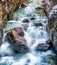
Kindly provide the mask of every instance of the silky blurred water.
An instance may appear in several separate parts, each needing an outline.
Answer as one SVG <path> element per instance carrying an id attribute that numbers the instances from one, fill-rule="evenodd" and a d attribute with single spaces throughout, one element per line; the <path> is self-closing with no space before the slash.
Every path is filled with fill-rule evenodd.
<path id="1" fill-rule="evenodd" d="M 5 27 L 4 31 L 7 31 L 13 28 L 20 27 L 22 27 L 25 34 L 24 38 L 25 38 L 29 47 L 30 51 L 28 53 L 24 54 L 18 53 L 16 55 L 14 51 L 12 47 L 11 49 L 11 46 L 7 40 L 6 37 L 7 33 L 4 33 L 3 39 L 3 43 L 0 48 L 0 52 L 1 50 L 0 55 L 0 65 L 57 65 L 57 57 L 55 53 L 54 52 L 53 48 L 50 49 L 46 51 L 37 51 L 35 50 L 38 44 L 41 43 L 45 43 L 49 38 L 50 40 L 50 37 L 48 32 L 49 31 L 45 29 L 47 28 L 46 25 L 48 25 L 48 18 L 44 15 L 45 16 L 40 16 L 36 13 L 35 12 L 35 6 L 36 8 L 39 4 L 37 6 L 37 2 L 39 1 L 33 1 L 33 2 L 28 4 L 26 8 L 22 10 L 17 10 L 14 14 L 15 16 L 19 16 L 20 18 L 21 19 L 17 21 L 15 20 L 8 21 L 6 28 Z M 29 19 L 30 23 L 29 21 L 27 31 L 24 30 L 22 21 L 25 17 Z M 30 20 L 30 17 L 27 17 L 27 13 L 28 14 L 31 13 L 36 16 L 36 19 L 34 20 Z M 35 20 L 37 22 L 39 22 L 42 21 L 40 22 L 44 25 L 42 26 L 37 26 L 37 28 L 34 24 Z"/>

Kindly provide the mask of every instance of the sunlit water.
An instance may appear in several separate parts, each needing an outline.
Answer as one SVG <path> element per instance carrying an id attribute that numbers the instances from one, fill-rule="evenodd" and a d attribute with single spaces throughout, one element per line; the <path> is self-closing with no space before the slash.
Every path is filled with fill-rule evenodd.
<path id="1" fill-rule="evenodd" d="M 45 51 L 37 51 L 35 50 L 38 45 L 39 44 L 44 43 L 50 38 L 49 35 L 49 34 L 46 29 L 46 25 L 48 24 L 48 20 L 47 17 L 43 16 L 45 17 L 41 17 L 36 15 L 36 20 L 31 21 L 29 18 L 30 23 L 29 21 L 27 31 L 25 31 L 23 27 L 23 23 L 21 22 L 19 22 L 23 20 L 23 18 L 25 18 L 27 13 L 29 12 L 30 13 L 34 11 L 34 9 L 37 5 L 36 6 L 36 1 L 33 2 L 35 3 L 31 3 L 34 5 L 30 5 L 32 4 L 30 3 L 27 8 L 24 9 L 25 13 L 26 11 L 25 17 L 22 18 L 21 16 L 21 20 L 19 21 L 15 21 L 11 22 L 13 21 L 8 21 L 11 23 L 9 25 L 14 22 L 15 23 L 14 25 L 13 26 L 14 29 L 15 25 L 16 24 L 16 28 L 17 27 L 21 26 L 23 28 L 25 35 L 24 37 L 26 40 L 30 51 L 28 53 L 24 54 L 19 53 L 15 54 L 14 50 L 12 49 L 10 44 L 9 43 L 6 39 L 6 37 L 7 33 L 4 33 L 3 39 L 3 43 L 0 48 L 0 52 L 1 50 L 0 55 L 0 65 L 57 65 L 57 64 L 56 60 L 57 61 L 56 55 L 53 51 L 52 49 Z M 36 21 L 40 21 L 41 19 L 43 26 L 37 26 L 39 27 L 34 26 L 34 23 L 32 22 Z M 11 29 L 12 28 L 10 25 L 9 29 Z M 16 23 L 17 22 L 17 25 Z"/>

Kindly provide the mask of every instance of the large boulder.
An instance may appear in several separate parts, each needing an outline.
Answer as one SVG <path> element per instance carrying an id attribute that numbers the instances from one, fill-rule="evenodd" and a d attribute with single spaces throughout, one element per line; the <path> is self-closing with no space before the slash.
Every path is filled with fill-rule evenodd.
<path id="1" fill-rule="evenodd" d="M 36 50 L 41 51 L 48 51 L 46 50 L 50 49 L 50 45 L 46 43 L 42 43 L 37 46 Z"/>
<path id="2" fill-rule="evenodd" d="M 13 30 L 7 34 L 7 36 L 8 40 L 15 51 L 22 53 L 28 52 L 29 48 L 28 49 L 27 43 L 23 36 L 18 35 L 18 32 L 15 30 Z"/>

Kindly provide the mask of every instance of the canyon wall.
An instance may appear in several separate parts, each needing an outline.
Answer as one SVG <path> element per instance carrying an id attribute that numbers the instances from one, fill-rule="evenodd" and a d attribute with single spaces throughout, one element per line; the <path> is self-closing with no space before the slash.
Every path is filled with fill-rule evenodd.
<path id="1" fill-rule="evenodd" d="M 1 7 L 0 10 L 0 43 L 1 45 L 1 41 L 2 37 L 1 38 L 2 34 L 2 10 L 1 12 L 2 8 L 2 6 L 1 8 L 2 4 L 0 2 L 0 7 Z"/>
<path id="2" fill-rule="evenodd" d="M 2 2 L 0 2 L 0 45 L 2 43 L 3 31 L 4 26 L 5 27 L 7 19 L 7 13 L 4 7 Z"/>
<path id="3" fill-rule="evenodd" d="M 42 6 L 43 6 L 45 10 L 49 20 L 49 28 L 50 30 L 49 29 L 50 33 L 51 39 L 53 43 L 54 44 L 52 44 L 55 50 L 57 51 L 57 0 L 43 0 L 42 2 Z"/>

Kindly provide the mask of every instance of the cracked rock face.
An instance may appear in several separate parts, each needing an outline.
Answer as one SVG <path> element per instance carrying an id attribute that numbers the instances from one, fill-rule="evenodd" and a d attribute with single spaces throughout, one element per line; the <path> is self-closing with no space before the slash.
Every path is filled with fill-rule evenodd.
<path id="1" fill-rule="evenodd" d="M 55 5 L 52 9 L 50 13 L 50 18 L 57 19 L 57 5 Z"/>
<path id="2" fill-rule="evenodd" d="M 51 31 L 52 36 L 51 34 L 52 40 L 53 43 L 52 43 L 55 50 L 56 52 L 57 50 L 57 21 L 55 21 L 54 26 Z"/>

